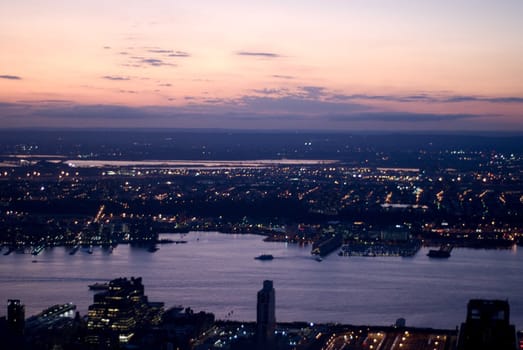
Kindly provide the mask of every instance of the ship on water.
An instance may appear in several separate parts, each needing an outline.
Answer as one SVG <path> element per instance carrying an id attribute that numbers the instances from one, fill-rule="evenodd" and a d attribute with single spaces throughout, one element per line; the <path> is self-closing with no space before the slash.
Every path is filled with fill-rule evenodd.
<path id="1" fill-rule="evenodd" d="M 269 254 L 262 254 L 256 257 L 255 258 L 255 259 L 260 260 L 272 260 L 274 259 L 273 255 Z"/>
<path id="2" fill-rule="evenodd" d="M 311 254 L 316 255 L 322 257 L 326 256 L 341 246 L 343 242 L 343 236 L 339 233 L 332 235 L 326 235 L 316 242 L 313 243 Z"/>
<path id="3" fill-rule="evenodd" d="M 453 246 L 449 245 L 442 245 L 438 250 L 434 249 L 429 250 L 427 256 L 431 258 L 448 258 L 450 257 Z"/>
<path id="4" fill-rule="evenodd" d="M 89 289 L 92 290 L 97 291 L 104 290 L 108 290 L 109 288 L 109 284 L 107 283 L 100 283 L 99 282 L 92 284 L 88 285 Z"/>

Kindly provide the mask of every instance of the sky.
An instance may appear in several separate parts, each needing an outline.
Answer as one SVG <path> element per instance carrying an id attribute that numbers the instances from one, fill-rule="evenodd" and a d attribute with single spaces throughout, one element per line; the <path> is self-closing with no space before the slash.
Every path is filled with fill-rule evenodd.
<path id="1" fill-rule="evenodd" d="M 441 0 L 437 1 L 387 0 L 252 0 L 87 0 L 0 0 L 0 128 L 198 128 L 369 131 L 403 130 L 412 131 L 523 131 L 523 0 Z"/>

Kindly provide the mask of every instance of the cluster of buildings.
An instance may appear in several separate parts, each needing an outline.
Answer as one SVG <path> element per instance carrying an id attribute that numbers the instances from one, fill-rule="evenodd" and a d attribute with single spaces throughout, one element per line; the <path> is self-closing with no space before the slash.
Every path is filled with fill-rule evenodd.
<path id="1" fill-rule="evenodd" d="M 17 249 L 23 246 L 92 244 L 96 245 L 153 240 L 155 232 L 175 232 L 197 230 L 270 234 L 284 232 L 286 236 L 296 234 L 291 228 L 298 225 L 325 225 L 333 220 L 344 224 L 362 222 L 370 226 L 408 224 L 414 233 L 424 238 L 452 240 L 459 243 L 503 245 L 522 241 L 521 222 L 518 215 L 523 209 L 520 159 L 513 155 L 485 160 L 481 168 L 388 168 L 376 166 L 356 166 L 340 162 L 301 164 L 265 164 L 234 166 L 171 167 L 166 165 L 102 165 L 91 168 L 76 168 L 64 160 L 37 159 L 2 168 L 0 176 L 0 244 Z"/>
<path id="2" fill-rule="evenodd" d="M 20 300 L 8 300 L 7 317 L 0 319 L 0 337 L 9 348 L 30 349 L 173 349 L 189 349 L 191 341 L 214 324 L 214 314 L 202 312 L 195 313 L 190 308 L 176 307 L 165 310 L 163 302 L 150 302 L 145 294 L 142 278 L 116 278 L 106 285 L 106 289 L 93 295 L 93 303 L 89 306 L 87 315 L 81 317 L 72 304 L 55 305 L 26 320 L 24 306 Z"/>
<path id="3" fill-rule="evenodd" d="M 148 301 L 141 278 L 115 278 L 108 283 L 106 290 L 94 295 L 94 301 L 85 317 L 81 317 L 72 304 L 55 305 L 26 320 L 24 306 L 20 300 L 8 300 L 7 317 L 0 319 L 0 336 L 2 348 L 35 349 L 137 349 L 252 350 L 343 350 L 375 349 L 388 350 L 475 350 L 479 349 L 514 350 L 523 349 L 523 334 L 517 332 L 510 322 L 508 301 L 470 299 L 467 309 L 467 318 L 458 330 L 427 329 L 406 327 L 404 319 L 399 319 L 394 326 L 360 326 L 333 324 L 316 324 L 300 322 L 288 323 L 276 323 L 276 295 L 273 282 L 269 280 L 263 281 L 263 287 L 257 292 L 256 322 L 216 321 L 214 315 L 203 312 L 195 313 L 190 308 L 176 307 L 165 310 L 162 303 Z"/>

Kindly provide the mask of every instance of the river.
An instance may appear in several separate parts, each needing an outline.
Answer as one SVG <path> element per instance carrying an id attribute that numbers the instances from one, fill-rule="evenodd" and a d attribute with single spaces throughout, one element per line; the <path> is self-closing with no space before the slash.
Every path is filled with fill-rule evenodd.
<path id="1" fill-rule="evenodd" d="M 342 257 L 332 254 L 319 263 L 310 256 L 310 246 L 302 247 L 296 245 L 276 242 L 263 242 L 261 236 L 223 234 L 212 232 L 193 232 L 183 236 L 187 244 L 164 244 L 153 254 L 142 248 L 120 245 L 111 252 L 96 246 L 92 255 L 80 250 L 74 256 L 64 247 L 46 248 L 36 258 L 29 254 L 0 255 L 0 300 L 19 299 L 26 305 L 26 318 L 53 304 L 74 302 L 83 316 L 92 302 L 94 292 L 88 290 L 88 284 L 106 281 L 119 277 L 141 276 L 150 301 L 164 301 L 167 307 L 181 305 L 214 313 L 218 319 L 254 321 L 256 317 L 256 294 L 265 279 L 273 280 L 276 292 L 276 316 L 278 321 L 332 322 L 362 325 L 391 325 L 397 318 L 404 317 L 408 326 L 443 328 L 454 328 L 465 320 L 467 300 L 474 298 L 499 299 L 508 300 L 511 308 L 511 322 L 519 328 L 523 327 L 523 251 L 521 247 L 505 250 L 493 250 L 453 249 L 450 259 L 431 259 L 426 256 L 427 249 L 423 248 L 412 258 L 390 257 Z M 254 257 L 263 253 L 272 254 L 275 258 L 270 261 L 255 260 Z M 166 234 L 163 238 L 181 239 L 179 234 Z M 6 315 L 5 307 L 0 310 L 0 315 Z"/>

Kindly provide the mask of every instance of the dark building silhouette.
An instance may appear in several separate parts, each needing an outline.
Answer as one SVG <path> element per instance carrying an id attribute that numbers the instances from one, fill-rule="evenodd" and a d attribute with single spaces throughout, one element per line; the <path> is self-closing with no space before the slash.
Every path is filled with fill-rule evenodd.
<path id="1" fill-rule="evenodd" d="M 263 283 L 263 288 L 257 293 L 257 337 L 258 345 L 263 347 L 272 344 L 274 341 L 274 336 L 276 324 L 275 311 L 275 290 L 273 287 L 273 282 L 269 280 L 265 280 Z"/>
<path id="2" fill-rule="evenodd" d="M 14 336 L 19 336 L 23 335 L 25 326 L 25 308 L 23 304 L 21 304 L 20 300 L 16 299 L 8 299 L 7 316 L 7 324 L 9 332 Z"/>
<path id="3" fill-rule="evenodd" d="M 128 342 L 138 329 L 142 329 L 160 323 L 163 310 L 163 303 L 149 303 L 144 293 L 144 288 L 141 278 L 135 278 L 131 277 L 131 279 L 124 278 L 120 278 L 110 281 L 108 290 L 94 295 L 94 304 L 90 305 L 88 311 L 88 319 L 87 326 L 88 330 L 87 343 L 95 345 L 111 347 L 117 344 L 123 344 Z"/>
<path id="4" fill-rule="evenodd" d="M 514 325 L 510 325 L 509 318 L 509 305 L 507 301 L 497 300 L 488 300 L 474 299 L 469 301 L 467 308 L 467 317 L 466 322 L 461 325 L 458 341 L 458 350 L 484 350 L 488 349 L 505 350 L 513 350 L 517 349 L 517 345 L 516 334 Z"/>

